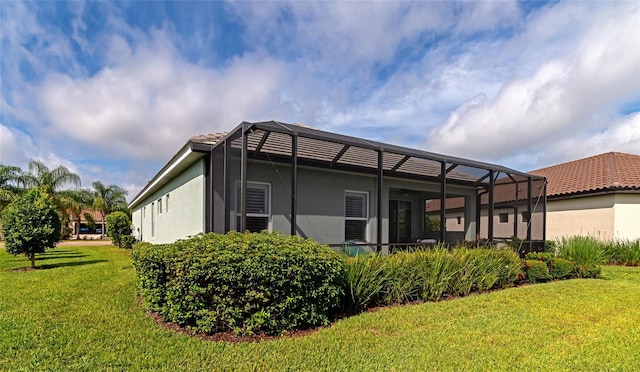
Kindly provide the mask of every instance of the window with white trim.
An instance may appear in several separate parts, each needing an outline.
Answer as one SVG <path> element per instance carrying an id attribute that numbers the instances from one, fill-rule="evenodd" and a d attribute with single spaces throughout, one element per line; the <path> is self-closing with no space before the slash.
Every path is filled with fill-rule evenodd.
<path id="1" fill-rule="evenodd" d="M 161 198 L 157 200 L 158 206 L 158 214 L 162 214 L 162 198 Z"/>
<path id="2" fill-rule="evenodd" d="M 166 195 L 165 207 L 165 211 L 168 212 L 169 212 L 169 194 Z"/>
<path id="3" fill-rule="evenodd" d="M 364 242 L 368 241 L 367 231 L 368 219 L 368 192 L 346 191 L 345 194 L 345 240 L 351 240 Z"/>
<path id="4" fill-rule="evenodd" d="M 247 182 L 246 199 L 246 230 L 253 232 L 259 232 L 265 230 L 269 230 L 269 226 L 271 217 L 270 194 L 270 183 Z M 237 228 L 240 229 L 241 201 L 241 190 L 239 182 L 236 188 L 236 211 L 237 216 L 236 220 Z"/>
<path id="5" fill-rule="evenodd" d="M 521 212 L 522 222 L 524 223 L 528 223 L 530 220 L 530 212 L 528 211 L 523 211 Z"/>

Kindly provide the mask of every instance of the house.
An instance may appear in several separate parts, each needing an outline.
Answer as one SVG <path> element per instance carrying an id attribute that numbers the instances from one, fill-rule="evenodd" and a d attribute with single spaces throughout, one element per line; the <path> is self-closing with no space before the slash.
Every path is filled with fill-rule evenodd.
<path id="1" fill-rule="evenodd" d="M 84 209 L 78 216 L 70 215 L 69 218 L 68 226 L 73 237 L 77 236 L 81 239 L 93 239 L 100 236 L 102 232 L 102 215 L 100 211 L 89 209 Z"/>
<path id="2" fill-rule="evenodd" d="M 480 232 L 486 229 L 488 238 L 494 238 L 493 208 L 486 210 L 490 217 L 483 223 L 478 216 L 479 206 L 484 197 L 491 206 L 496 196 L 496 185 L 524 190 L 515 198 L 531 208 L 534 202 L 534 189 L 531 185 L 544 183 L 544 178 L 497 165 L 442 155 L 323 131 L 304 126 L 270 121 L 254 123 L 243 122 L 230 132 L 192 137 L 134 198 L 130 204 L 134 233 L 141 240 L 157 243 L 170 242 L 203 232 L 254 231 L 266 230 L 294 234 L 336 247 L 346 242 L 382 251 L 428 239 L 451 242 L 476 239 Z M 443 217 L 437 232 L 426 230 L 425 225 L 426 200 L 443 200 L 458 198 L 464 201 L 461 226 L 450 232 Z M 544 239 L 543 220 L 528 224 L 525 234 L 529 241 Z"/>
<path id="3" fill-rule="evenodd" d="M 546 232 L 547 226 L 545 197 L 546 193 L 546 180 L 542 178 L 534 178 L 530 179 L 520 176 L 512 176 L 511 178 L 499 180 L 495 182 L 493 201 L 489 201 L 488 192 L 480 193 L 479 204 L 476 217 L 480 224 L 477 236 L 481 239 L 507 241 L 515 239 L 527 241 L 546 241 Z M 445 198 L 445 224 L 447 231 L 459 231 L 464 222 L 465 199 L 458 197 Z M 441 218 L 441 207 L 442 203 L 440 199 L 433 199 L 425 202 L 426 218 L 430 220 L 436 220 Z M 491 237 L 489 233 L 489 220 L 493 227 Z M 494 211 L 490 211 L 490 202 Z"/>
<path id="4" fill-rule="evenodd" d="M 547 228 L 547 235 L 550 239 L 575 235 L 589 235 L 603 240 L 620 239 L 640 239 L 640 156 L 616 152 L 611 152 L 531 171 L 530 173 L 542 177 L 546 177 L 548 181 Z"/>

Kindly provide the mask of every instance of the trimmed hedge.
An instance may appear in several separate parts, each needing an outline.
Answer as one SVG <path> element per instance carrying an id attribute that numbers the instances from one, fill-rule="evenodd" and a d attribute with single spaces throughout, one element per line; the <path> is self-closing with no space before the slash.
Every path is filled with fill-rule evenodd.
<path id="1" fill-rule="evenodd" d="M 330 248 L 310 240 L 273 233 L 242 233 L 233 232 L 225 235 L 207 234 L 165 245 L 136 244 L 133 251 L 133 261 L 138 275 L 138 287 L 148 309 L 158 312 L 163 319 L 190 328 L 193 332 L 212 333 L 232 330 L 235 334 L 247 335 L 261 333 L 272 335 L 285 331 L 329 324 L 329 314 L 338 307 L 343 296 L 343 281 L 345 274 L 345 262 Z"/>
<path id="2" fill-rule="evenodd" d="M 534 260 L 543 262 L 546 264 L 552 279 L 588 278 L 600 278 L 601 270 L 600 266 L 592 264 L 580 264 L 573 261 L 557 257 L 551 253 L 545 252 L 535 252 L 527 254 L 526 258 L 529 260 Z M 527 267 L 524 268 L 528 271 Z"/>
<path id="3" fill-rule="evenodd" d="M 536 260 L 525 260 L 526 278 L 528 282 L 533 283 L 544 282 L 550 280 L 551 276 L 548 268 L 546 263 L 542 261 Z"/>

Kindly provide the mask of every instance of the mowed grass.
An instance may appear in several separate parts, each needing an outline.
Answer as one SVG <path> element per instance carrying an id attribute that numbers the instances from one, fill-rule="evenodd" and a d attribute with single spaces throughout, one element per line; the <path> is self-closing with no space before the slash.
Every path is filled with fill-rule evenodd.
<path id="1" fill-rule="evenodd" d="M 15 271 L 30 264 L 23 256 L 14 257 L 0 251 L 0 370 L 318 370 L 389 370 L 394 371 L 417 370 L 637 370 L 640 363 L 640 268 L 603 267 L 604 279 L 573 280 L 519 287 L 442 302 L 393 307 L 341 320 L 327 328 L 303 337 L 248 343 L 211 342 L 175 333 L 155 324 L 141 309 L 135 291 L 135 273 L 131 265 L 130 252 L 108 246 L 60 247 L 39 257 L 37 264 L 46 268 L 34 271 Z"/>

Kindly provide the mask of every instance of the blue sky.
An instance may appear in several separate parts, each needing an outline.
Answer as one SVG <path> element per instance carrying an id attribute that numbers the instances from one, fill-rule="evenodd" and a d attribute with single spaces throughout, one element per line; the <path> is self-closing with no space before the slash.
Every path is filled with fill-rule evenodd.
<path id="1" fill-rule="evenodd" d="M 525 171 L 609 151 L 640 154 L 640 5 L 639 1 L 527 2 L 508 1 L 438 2 L 210 2 L 206 1 L 176 2 L 137 1 L 99 2 L 1 2 L 0 7 L 0 163 L 25 167 L 30 158 L 55 166 L 61 163 L 81 175 L 84 186 L 97 179 L 126 187 L 132 198 L 192 135 L 230 130 L 242 121 L 272 120 L 304 123 L 320 129 L 447 154 L 497 163 Z"/>

